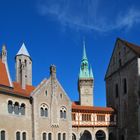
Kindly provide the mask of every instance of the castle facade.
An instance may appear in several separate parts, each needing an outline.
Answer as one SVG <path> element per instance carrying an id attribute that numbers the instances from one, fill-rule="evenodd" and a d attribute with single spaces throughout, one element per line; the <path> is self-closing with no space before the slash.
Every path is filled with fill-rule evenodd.
<path id="1" fill-rule="evenodd" d="M 10 73 L 8 68 L 7 59 L 7 51 L 5 46 L 2 47 L 0 62 L 0 140 L 109 140 L 113 140 L 116 123 L 116 113 L 112 107 L 97 107 L 93 106 L 94 88 L 94 78 L 93 74 L 92 69 L 89 65 L 88 60 L 86 54 L 85 43 L 83 46 L 83 57 L 81 62 L 80 71 L 78 79 L 79 101 L 77 102 L 72 102 L 68 95 L 62 86 L 57 79 L 56 68 L 53 64 L 50 67 L 50 77 L 44 79 L 38 86 L 34 87 L 32 84 L 32 60 L 24 44 L 23 44 L 20 49 L 15 58 L 16 74 L 16 80 L 14 83 L 11 79 Z M 108 103 L 109 106 L 112 104 Z"/>

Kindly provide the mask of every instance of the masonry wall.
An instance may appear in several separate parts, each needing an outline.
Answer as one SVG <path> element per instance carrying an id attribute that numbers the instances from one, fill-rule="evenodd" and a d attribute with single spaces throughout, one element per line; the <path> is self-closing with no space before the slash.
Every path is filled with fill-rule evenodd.
<path id="1" fill-rule="evenodd" d="M 28 140 L 32 140 L 32 132 L 31 109 L 31 105 L 28 99 L 23 98 L 14 96 L 10 96 L 3 93 L 2 95 L 0 92 L 0 131 L 3 130 L 6 132 L 6 140 L 15 140 L 16 138 L 16 133 L 18 130 L 21 134 L 21 138 L 23 132 L 26 132 L 27 138 Z M 8 113 L 8 102 L 10 99 L 13 103 L 18 102 L 20 106 L 23 102 L 25 105 L 25 115 L 20 115 L 22 114 L 16 115 L 15 116 L 14 112 L 11 114 Z"/>
<path id="2" fill-rule="evenodd" d="M 119 140 L 139 140 L 139 136 L 138 131 L 139 130 L 138 125 L 138 90 L 139 86 L 138 67 L 138 59 L 134 52 L 127 48 L 122 44 L 119 41 L 119 43 L 115 45 L 118 45 L 115 50 L 110 63 L 109 68 L 107 75 L 106 82 L 107 104 L 107 106 L 110 106 L 116 109 L 117 113 L 117 125 L 116 132 L 113 134 L 116 134 L 116 139 Z M 126 93 L 124 93 L 124 79 L 126 79 L 126 83 L 127 89 Z M 116 95 L 116 83 L 118 86 L 118 98 Z M 121 60 L 121 65 L 119 64 L 119 60 Z"/>

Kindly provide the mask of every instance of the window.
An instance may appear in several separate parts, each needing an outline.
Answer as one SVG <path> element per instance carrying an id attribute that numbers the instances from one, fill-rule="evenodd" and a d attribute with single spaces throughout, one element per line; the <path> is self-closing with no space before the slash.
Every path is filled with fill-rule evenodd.
<path id="1" fill-rule="evenodd" d="M 52 140 L 52 134 L 50 132 L 48 135 L 48 140 Z"/>
<path id="2" fill-rule="evenodd" d="M 12 114 L 13 112 L 13 103 L 10 99 L 10 101 L 8 101 L 8 113 Z"/>
<path id="3" fill-rule="evenodd" d="M 103 122 L 104 120 L 105 122 L 105 115 L 97 115 L 97 121 Z"/>
<path id="4" fill-rule="evenodd" d="M 60 112 L 60 118 L 65 119 L 66 119 L 66 108 L 65 107 L 61 107 Z"/>
<path id="5" fill-rule="evenodd" d="M 45 117 L 48 117 L 48 110 L 49 109 L 45 108 Z"/>
<path id="6" fill-rule="evenodd" d="M 3 129 L 0 134 L 1 135 L 0 138 L 1 140 L 5 140 L 5 131 Z"/>
<path id="7" fill-rule="evenodd" d="M 20 132 L 16 132 L 16 140 L 20 140 Z"/>
<path id="8" fill-rule="evenodd" d="M 64 119 L 66 119 L 66 110 L 64 110 Z"/>
<path id="9" fill-rule="evenodd" d="M 44 110 L 41 106 L 40 111 L 40 115 L 43 116 L 44 116 Z"/>
<path id="10" fill-rule="evenodd" d="M 42 104 L 40 108 L 40 116 L 44 117 L 48 117 L 48 106 L 46 104 Z"/>
<path id="11" fill-rule="evenodd" d="M 23 132 L 22 135 L 22 140 L 26 140 L 26 132 Z"/>
<path id="12" fill-rule="evenodd" d="M 21 115 L 25 115 L 25 104 L 22 103 L 20 109 Z"/>
<path id="13" fill-rule="evenodd" d="M 63 118 L 63 113 L 61 109 L 60 112 L 60 118 Z"/>
<path id="14" fill-rule="evenodd" d="M 123 89 L 125 95 L 127 92 L 127 83 L 126 79 L 123 79 Z"/>
<path id="15" fill-rule="evenodd" d="M 58 133 L 58 140 L 61 140 L 61 133 Z"/>
<path id="16" fill-rule="evenodd" d="M 119 95 L 118 85 L 117 83 L 115 86 L 115 95 L 117 99 Z"/>
<path id="17" fill-rule="evenodd" d="M 45 91 L 46 95 L 46 97 L 48 93 L 47 90 Z"/>
<path id="18" fill-rule="evenodd" d="M 25 104 L 23 103 L 20 106 L 18 102 L 13 103 L 11 100 L 8 101 L 8 112 L 9 114 L 12 114 L 12 113 L 17 115 L 25 115 Z M 14 113 L 13 112 L 14 112 Z"/>
<path id="19" fill-rule="evenodd" d="M 63 133 L 63 140 L 66 140 L 66 133 Z"/>
<path id="20" fill-rule="evenodd" d="M 84 113 L 83 115 L 82 113 L 82 120 L 85 121 L 91 121 L 91 114 L 88 114 Z"/>
<path id="21" fill-rule="evenodd" d="M 14 113 L 17 115 L 19 115 L 19 103 L 17 102 L 15 102 L 14 109 Z"/>
<path id="22" fill-rule="evenodd" d="M 46 140 L 48 138 L 46 136 L 48 135 L 45 133 L 43 133 L 43 140 Z"/>

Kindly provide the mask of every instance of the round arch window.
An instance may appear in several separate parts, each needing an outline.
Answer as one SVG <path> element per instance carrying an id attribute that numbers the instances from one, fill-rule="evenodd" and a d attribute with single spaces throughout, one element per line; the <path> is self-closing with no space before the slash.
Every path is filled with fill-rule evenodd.
<path id="1" fill-rule="evenodd" d="M 105 140 L 106 138 L 105 132 L 101 130 L 100 130 L 96 132 L 96 139 L 99 140 Z"/>

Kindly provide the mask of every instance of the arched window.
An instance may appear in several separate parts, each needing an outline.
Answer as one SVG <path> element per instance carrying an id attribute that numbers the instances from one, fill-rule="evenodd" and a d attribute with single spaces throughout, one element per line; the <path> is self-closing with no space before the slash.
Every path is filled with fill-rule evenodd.
<path id="1" fill-rule="evenodd" d="M 63 118 L 63 113 L 61 109 L 60 112 L 60 118 Z"/>
<path id="2" fill-rule="evenodd" d="M 13 103 L 10 99 L 10 101 L 8 101 L 8 113 L 12 114 L 13 110 Z"/>
<path id="3" fill-rule="evenodd" d="M 3 129 L 1 132 L 1 138 L 0 136 L 1 140 L 5 140 L 5 131 Z"/>
<path id="4" fill-rule="evenodd" d="M 22 103 L 20 109 L 21 115 L 25 115 L 25 104 Z"/>
<path id="5" fill-rule="evenodd" d="M 64 119 L 66 119 L 66 110 L 64 110 Z"/>
<path id="6" fill-rule="evenodd" d="M 20 140 L 20 132 L 16 132 L 16 140 Z"/>
<path id="7" fill-rule="evenodd" d="M 66 133 L 63 133 L 63 140 L 66 140 Z"/>
<path id="8" fill-rule="evenodd" d="M 47 140 L 47 134 L 45 133 L 43 133 L 43 140 Z"/>
<path id="9" fill-rule="evenodd" d="M 48 117 L 48 108 L 45 108 L 45 117 Z"/>
<path id="10" fill-rule="evenodd" d="M 60 112 L 60 118 L 65 119 L 66 119 L 66 108 L 65 107 L 61 107 Z"/>
<path id="11" fill-rule="evenodd" d="M 40 115 L 43 116 L 44 116 L 44 110 L 41 106 L 40 111 Z"/>
<path id="12" fill-rule="evenodd" d="M 115 95 L 117 99 L 119 95 L 119 90 L 118 85 L 117 83 L 115 86 Z"/>
<path id="13" fill-rule="evenodd" d="M 15 102 L 14 107 L 14 112 L 17 116 L 19 113 L 19 103 L 17 102 Z"/>
<path id="14" fill-rule="evenodd" d="M 52 134 L 50 132 L 48 135 L 48 140 L 52 140 Z"/>
<path id="15" fill-rule="evenodd" d="M 72 136 L 72 140 L 76 140 L 76 136 L 73 132 Z"/>
<path id="16" fill-rule="evenodd" d="M 127 83 L 126 79 L 123 79 L 123 89 L 125 95 L 127 92 Z"/>
<path id="17" fill-rule="evenodd" d="M 26 140 L 26 132 L 23 132 L 22 135 L 22 140 Z"/>
<path id="18" fill-rule="evenodd" d="M 58 140 L 61 140 L 61 133 L 58 133 Z"/>
<path id="19" fill-rule="evenodd" d="M 40 116 L 44 117 L 48 117 L 48 106 L 46 104 L 42 104 L 40 108 Z"/>

